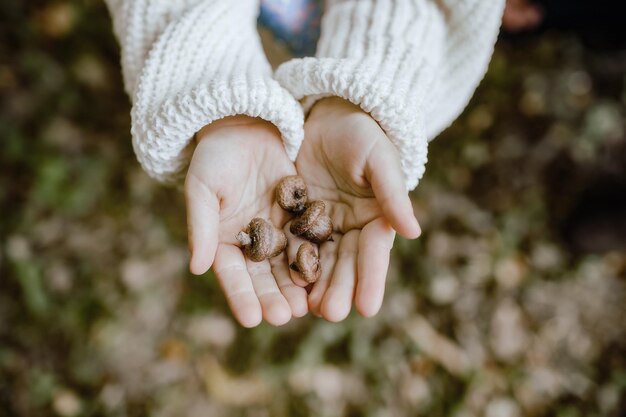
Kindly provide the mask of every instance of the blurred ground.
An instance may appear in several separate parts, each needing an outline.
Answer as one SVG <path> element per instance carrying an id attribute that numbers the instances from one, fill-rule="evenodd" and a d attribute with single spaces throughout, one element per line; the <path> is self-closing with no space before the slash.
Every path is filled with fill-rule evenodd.
<path id="1" fill-rule="evenodd" d="M 416 416 L 495 417 L 538 416 L 622 416 L 626 414 L 626 254 L 606 243 L 616 206 L 608 201 L 605 212 L 588 191 L 605 186 L 619 196 L 625 160 L 626 55 L 617 52 L 599 53 L 587 50 L 571 35 L 546 34 L 539 39 L 500 42 L 487 77 L 463 117 L 431 145 L 428 174 L 413 196 L 425 233 L 416 243 L 397 239 L 383 312 L 369 321 L 354 315 L 339 325 L 308 317 L 278 329 L 263 325 L 253 330 L 242 330 L 234 322 L 212 276 L 193 278 L 185 271 L 187 261 L 184 208 L 180 191 L 160 187 L 143 174 L 134 158 L 129 139 L 129 102 L 124 94 L 118 64 L 118 50 L 104 5 L 95 0 L 68 2 L 0 2 L 0 170 L 0 416 Z M 582 202 L 596 201 L 594 217 Z"/>

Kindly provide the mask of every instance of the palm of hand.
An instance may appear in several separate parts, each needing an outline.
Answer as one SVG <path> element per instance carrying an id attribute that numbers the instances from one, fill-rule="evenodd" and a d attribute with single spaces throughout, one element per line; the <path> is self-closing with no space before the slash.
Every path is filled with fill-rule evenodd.
<path id="1" fill-rule="evenodd" d="M 410 201 L 407 196 L 397 154 L 393 146 L 375 121 L 357 107 L 339 99 L 324 99 L 316 105 L 305 125 L 305 139 L 296 163 L 297 172 L 307 181 L 310 198 L 324 200 L 337 232 L 333 236 L 334 241 L 321 244 L 320 257 L 322 264 L 322 275 L 309 294 L 309 309 L 333 322 L 344 319 L 350 311 L 353 297 L 360 314 L 369 317 L 378 311 L 382 302 L 386 274 L 389 262 L 389 254 L 395 235 L 394 228 L 407 237 L 417 237 L 420 229 L 413 215 Z"/>
<path id="2" fill-rule="evenodd" d="M 212 266 L 236 318 L 245 326 L 256 326 L 262 318 L 277 326 L 288 321 L 292 315 L 299 316 L 306 314 L 306 292 L 301 288 L 294 286 L 290 279 L 285 255 L 256 263 L 246 259 L 237 244 L 236 235 L 255 217 L 265 218 L 280 228 L 289 219 L 275 202 L 274 188 L 283 176 L 295 174 L 295 168 L 288 158 L 275 128 L 265 122 L 246 118 L 233 118 L 214 123 L 199 133 L 200 141 L 197 146 L 189 169 L 185 185 L 187 202 L 190 244 L 192 253 L 191 268 L 193 273 L 202 274 Z"/>
<path id="3" fill-rule="evenodd" d="M 338 231 L 343 234 L 355 229 L 361 229 L 367 224 L 381 216 L 382 212 L 372 189 L 363 174 L 369 153 L 375 143 L 370 136 L 361 134 L 360 130 L 365 130 L 370 121 L 376 125 L 367 115 L 355 113 L 348 116 L 351 120 L 331 132 L 329 127 L 307 124 L 307 138 L 302 147 L 300 156 L 296 163 L 298 173 L 306 180 L 311 198 L 324 200 L 328 206 L 329 213 Z"/>

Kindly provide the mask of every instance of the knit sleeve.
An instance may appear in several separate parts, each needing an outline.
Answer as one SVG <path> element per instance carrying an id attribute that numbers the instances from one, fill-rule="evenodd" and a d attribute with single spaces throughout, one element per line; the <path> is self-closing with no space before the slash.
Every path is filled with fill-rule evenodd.
<path id="1" fill-rule="evenodd" d="M 301 106 L 272 76 L 272 70 L 264 54 L 256 28 L 256 19 L 259 7 L 258 0 L 225 1 L 221 0 L 106 0 L 112 18 L 115 33 L 121 45 L 124 83 L 133 105 L 131 114 L 133 147 L 141 165 L 150 176 L 160 181 L 171 182 L 180 178 L 188 164 L 194 146 L 192 138 L 199 129 L 213 121 L 232 115 L 245 115 L 262 118 L 276 125 L 281 134 L 288 156 L 294 160 L 303 137 L 303 116 Z"/>
<path id="2" fill-rule="evenodd" d="M 377 120 L 399 151 L 408 189 L 414 189 L 423 174 L 427 158 L 427 142 L 445 129 L 463 110 L 486 71 L 497 36 L 505 0 L 328 0 L 322 23 L 321 36 L 315 57 L 291 60 L 279 67 L 275 77 L 298 99 L 304 99 L 305 109 L 317 98 L 327 96 L 339 96 L 359 106 Z"/>

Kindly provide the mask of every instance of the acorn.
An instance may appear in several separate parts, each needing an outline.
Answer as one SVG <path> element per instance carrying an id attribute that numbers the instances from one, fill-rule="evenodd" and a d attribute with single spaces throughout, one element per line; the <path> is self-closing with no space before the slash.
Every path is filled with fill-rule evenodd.
<path id="1" fill-rule="evenodd" d="M 302 214 L 292 221 L 290 228 L 291 233 L 297 236 L 301 236 L 306 239 L 314 243 L 319 244 L 327 241 L 332 240 L 333 223 L 329 216 L 325 215 L 325 203 L 321 200 L 316 200 L 306 205 L 306 209 Z"/>
<path id="2" fill-rule="evenodd" d="M 301 274 L 302 278 L 310 284 L 315 283 L 321 275 L 321 267 L 318 254 L 317 253 L 314 246 L 308 242 L 303 242 L 298 249 L 296 257 L 296 261 L 290 264 L 291 269 Z"/>
<path id="3" fill-rule="evenodd" d="M 300 214 L 305 210 L 308 197 L 306 185 L 303 179 L 300 176 L 294 175 L 285 177 L 280 181 L 276 189 L 276 199 L 281 208 L 293 214 Z"/>
<path id="4" fill-rule="evenodd" d="M 284 250 L 287 244 L 287 240 L 284 232 L 262 218 L 253 218 L 246 228 L 237 234 L 236 238 L 243 247 L 245 255 L 251 260 L 255 262 L 259 262 L 276 256 Z"/>

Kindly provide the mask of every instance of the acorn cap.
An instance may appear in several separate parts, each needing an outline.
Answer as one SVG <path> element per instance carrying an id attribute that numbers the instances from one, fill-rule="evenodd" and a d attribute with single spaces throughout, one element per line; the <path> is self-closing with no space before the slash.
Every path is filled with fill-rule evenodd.
<path id="1" fill-rule="evenodd" d="M 305 209 L 308 198 L 308 195 L 306 185 L 303 179 L 300 176 L 294 175 L 285 177 L 281 180 L 276 188 L 276 199 L 280 207 L 285 210 L 295 214 L 299 214 Z"/>
<path id="2" fill-rule="evenodd" d="M 318 218 L 324 215 L 325 207 L 325 203 L 321 200 L 315 200 L 307 205 L 305 210 L 300 216 L 293 220 L 290 226 L 290 231 L 295 235 L 299 236 L 303 234 L 313 226 Z"/>
<path id="3" fill-rule="evenodd" d="M 332 240 L 333 223 L 329 216 L 324 214 L 318 217 L 314 225 L 305 232 L 300 236 L 314 243 L 319 244 Z"/>
<path id="4" fill-rule="evenodd" d="M 319 257 L 313 245 L 308 242 L 303 242 L 298 249 L 296 257 L 296 261 L 291 264 L 290 268 L 297 272 L 310 284 L 315 283 L 321 275 L 321 267 Z"/>
<path id="5" fill-rule="evenodd" d="M 301 236 L 314 243 L 319 244 L 332 239 L 333 224 L 331 218 L 325 214 L 325 203 L 320 200 L 316 200 L 307 205 L 307 210 L 294 220 L 293 220 L 290 226 L 290 230 L 294 235 Z"/>
<path id="6" fill-rule="evenodd" d="M 259 262 L 278 255 L 285 249 L 287 242 L 285 234 L 279 229 L 267 221 L 261 218 L 254 218 L 243 231 L 237 235 L 237 239 L 244 248 L 245 255 L 251 260 L 255 262 Z"/>

